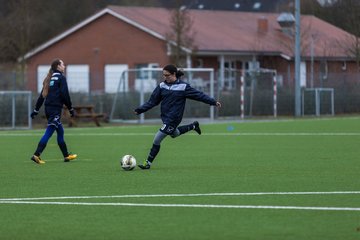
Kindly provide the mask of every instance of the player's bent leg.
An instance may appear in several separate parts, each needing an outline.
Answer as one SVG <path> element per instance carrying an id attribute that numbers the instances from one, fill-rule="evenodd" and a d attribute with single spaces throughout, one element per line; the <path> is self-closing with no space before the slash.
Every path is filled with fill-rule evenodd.
<path id="1" fill-rule="evenodd" d="M 181 134 L 179 135 L 184 134 L 192 130 L 196 131 L 200 136 L 201 134 L 201 130 L 199 124 L 199 123 L 200 122 L 196 121 L 192 123 L 187 125 L 180 126 L 176 129 L 178 129 L 180 133 Z M 176 137 L 178 136 L 173 136 Z"/>
<path id="2" fill-rule="evenodd" d="M 146 159 L 142 165 L 138 165 L 139 168 L 144 169 L 150 169 L 150 167 L 155 158 L 159 152 L 160 150 L 160 145 L 163 139 L 165 139 L 167 136 L 168 135 L 160 130 L 155 134 L 155 136 L 153 141 L 153 145 L 149 153 L 147 160 Z"/>
<path id="3" fill-rule="evenodd" d="M 138 168 L 145 169 L 150 169 L 150 167 L 152 163 L 156 157 L 158 153 L 160 150 L 160 145 L 153 144 L 152 148 L 151 149 L 147 159 L 142 165 L 137 165 L 140 167 Z"/>

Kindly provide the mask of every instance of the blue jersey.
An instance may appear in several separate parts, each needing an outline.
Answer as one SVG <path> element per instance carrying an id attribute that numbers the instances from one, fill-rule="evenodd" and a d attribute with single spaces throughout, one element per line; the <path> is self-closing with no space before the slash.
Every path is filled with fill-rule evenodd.
<path id="1" fill-rule="evenodd" d="M 68 109 L 72 109 L 72 105 L 68 89 L 66 78 L 60 71 L 54 71 L 54 72 L 51 77 L 49 85 L 49 89 L 48 94 L 45 98 L 42 95 L 42 90 L 36 104 L 35 108 L 38 112 L 43 103 L 45 100 L 45 107 L 59 108 L 63 109 L 62 108 L 65 104 Z"/>
<path id="2" fill-rule="evenodd" d="M 203 102 L 210 105 L 216 105 L 216 100 L 212 98 L 200 91 L 192 87 L 187 83 L 178 79 L 173 83 L 170 84 L 165 82 L 161 82 L 154 90 L 149 100 L 141 106 L 134 110 L 139 114 L 145 112 L 157 105 L 161 102 L 161 118 L 164 124 L 167 124 L 176 127 L 179 125 L 182 120 L 185 107 L 186 99 L 190 99 Z"/>

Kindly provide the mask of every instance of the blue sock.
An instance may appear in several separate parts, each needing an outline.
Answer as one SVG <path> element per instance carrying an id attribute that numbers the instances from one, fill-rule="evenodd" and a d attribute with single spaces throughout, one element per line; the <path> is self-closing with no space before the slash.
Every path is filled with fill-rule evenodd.
<path id="1" fill-rule="evenodd" d="M 43 136 L 40 140 L 36 150 L 34 154 L 34 155 L 39 156 L 40 156 L 43 151 L 44 150 L 46 146 L 48 141 L 54 132 L 55 131 L 55 127 L 51 125 L 49 125 L 46 129 L 46 130 Z"/>

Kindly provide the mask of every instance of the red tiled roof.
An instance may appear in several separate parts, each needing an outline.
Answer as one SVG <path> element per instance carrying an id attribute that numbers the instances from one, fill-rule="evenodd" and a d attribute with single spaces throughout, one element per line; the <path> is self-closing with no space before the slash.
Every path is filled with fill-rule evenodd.
<path id="1" fill-rule="evenodd" d="M 262 13 L 227 11 L 197 10 L 188 10 L 191 18 L 193 22 L 192 29 L 195 33 L 195 39 L 194 44 L 197 49 L 197 54 L 229 54 L 246 55 L 255 53 L 266 55 L 281 55 L 290 57 L 294 56 L 293 46 L 294 40 L 288 35 L 282 32 L 280 26 L 277 21 L 279 14 L 275 13 Z M 35 49 L 26 54 L 24 58 L 28 58 L 57 42 L 105 14 L 110 14 L 160 39 L 165 40 L 167 34 L 171 32 L 169 20 L 172 12 L 164 8 L 109 6 L 81 22 L 72 28 L 57 36 Z M 301 15 L 302 47 L 302 57 L 310 57 L 311 52 L 310 49 L 311 35 L 314 39 L 314 57 L 325 57 L 343 58 L 347 57 L 345 50 L 340 46 L 339 41 L 344 47 L 344 40 L 354 37 L 348 33 L 332 25 L 313 16 Z M 267 31 L 263 32 L 258 30 L 258 19 L 266 19 L 268 24 Z"/>
<path id="2" fill-rule="evenodd" d="M 188 10 L 193 21 L 192 29 L 195 33 L 195 44 L 199 53 L 214 52 L 236 52 L 237 54 L 255 52 L 279 53 L 289 56 L 293 56 L 293 45 L 294 40 L 282 32 L 280 26 L 277 21 L 279 14 L 275 13 L 264 13 L 225 11 L 197 10 Z M 342 57 L 346 56 L 344 49 L 338 43 L 351 36 L 350 34 L 314 16 L 301 15 L 301 27 L 302 55 L 310 57 L 310 49 L 311 35 L 314 39 L 314 56 L 319 56 Z M 163 36 L 170 32 L 170 11 L 163 8 L 109 6 L 108 8 L 121 15 Z M 258 20 L 262 18 L 268 19 L 268 30 L 265 32 L 258 32 Z"/>

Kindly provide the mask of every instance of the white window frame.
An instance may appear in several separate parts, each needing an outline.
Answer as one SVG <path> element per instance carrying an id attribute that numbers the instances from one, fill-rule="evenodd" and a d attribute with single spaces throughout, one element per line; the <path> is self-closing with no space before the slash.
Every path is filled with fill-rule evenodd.
<path id="1" fill-rule="evenodd" d="M 40 93 L 42 89 L 43 85 L 43 81 L 47 75 L 51 66 L 49 65 L 39 65 L 37 68 L 37 92 Z"/>
<path id="2" fill-rule="evenodd" d="M 78 92 L 89 93 L 90 89 L 90 77 L 89 65 L 81 64 L 77 65 L 67 65 L 66 70 L 66 75 L 68 87 L 70 92 Z"/>
<path id="3" fill-rule="evenodd" d="M 300 86 L 302 87 L 306 87 L 306 85 L 307 71 L 306 62 L 301 62 L 300 67 Z"/>
<path id="4" fill-rule="evenodd" d="M 117 91 L 122 92 L 124 91 L 127 92 L 129 88 L 128 83 L 128 74 L 124 74 L 128 69 L 128 65 L 126 64 L 107 64 L 104 69 L 105 77 L 105 81 L 104 83 L 105 87 L 104 91 L 107 93 L 116 93 Z"/>

